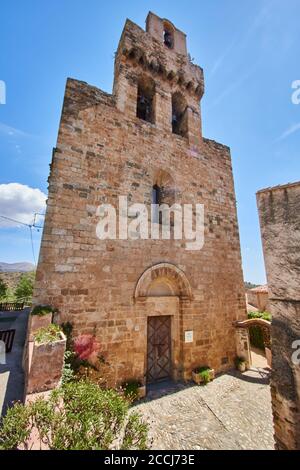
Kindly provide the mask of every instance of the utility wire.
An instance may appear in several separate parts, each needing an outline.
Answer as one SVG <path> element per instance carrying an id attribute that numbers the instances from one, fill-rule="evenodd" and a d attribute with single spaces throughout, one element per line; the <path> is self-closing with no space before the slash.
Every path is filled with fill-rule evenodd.
<path id="1" fill-rule="evenodd" d="M 34 262 L 35 267 L 36 265 L 36 259 L 35 254 L 33 241 L 32 226 L 29 227 L 30 233 L 31 245 L 33 258 Z"/>
<path id="2" fill-rule="evenodd" d="M 29 227 L 33 227 L 38 229 L 42 229 L 44 227 L 35 225 L 35 219 L 33 224 L 27 224 L 25 223 L 12 218 L 10 218 L 6 216 L 0 215 L 0 217 L 9 221 Z M 37 215 L 41 215 L 43 214 L 39 214 Z"/>
<path id="3" fill-rule="evenodd" d="M 17 220 L 6 216 L 0 215 L 0 218 L 19 224 L 25 226 L 29 228 L 30 234 L 31 246 L 34 263 L 35 267 L 36 265 L 36 260 L 34 248 L 32 228 L 41 229 L 44 227 L 35 225 L 36 217 L 38 215 L 43 215 L 45 214 L 41 214 L 35 213 L 34 216 L 33 224 L 27 224 L 23 222 Z"/>

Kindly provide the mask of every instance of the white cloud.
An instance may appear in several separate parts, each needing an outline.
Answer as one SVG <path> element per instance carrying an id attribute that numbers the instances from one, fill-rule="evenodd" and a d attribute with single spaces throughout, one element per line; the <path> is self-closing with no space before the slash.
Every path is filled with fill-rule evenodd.
<path id="1" fill-rule="evenodd" d="M 283 133 L 277 140 L 277 142 L 285 139 L 296 132 L 300 130 L 300 123 L 298 123 L 291 126 L 284 132 Z"/>
<path id="2" fill-rule="evenodd" d="M 0 133 L 6 135 L 6 136 L 17 137 L 30 137 L 30 135 L 24 132 L 23 131 L 7 125 L 4 123 L 0 122 Z"/>
<path id="3" fill-rule="evenodd" d="M 46 205 L 46 195 L 41 190 L 17 183 L 10 183 L 6 184 L 0 184 L 0 215 L 8 217 L 27 224 L 33 224 L 34 213 L 44 213 Z M 13 223 L 0 217 L 0 228 L 6 227 L 21 226 L 21 224 Z M 41 217 L 37 221 L 41 222 Z"/>

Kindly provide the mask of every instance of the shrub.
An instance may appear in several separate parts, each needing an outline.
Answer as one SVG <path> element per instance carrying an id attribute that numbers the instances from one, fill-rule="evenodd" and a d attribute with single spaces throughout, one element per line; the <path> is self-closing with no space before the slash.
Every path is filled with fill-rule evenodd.
<path id="1" fill-rule="evenodd" d="M 28 450 L 30 446 L 29 442 L 33 432 L 37 437 L 40 444 L 44 444 L 51 450 L 97 450 L 120 449 L 141 450 L 146 448 L 148 426 L 143 422 L 137 413 L 129 413 L 129 403 L 114 390 L 104 390 L 87 381 L 68 383 L 53 391 L 49 399 L 41 398 L 27 405 L 16 404 L 13 408 L 9 409 L 6 416 L 2 420 L 2 427 L 0 431 L 0 448 L 7 449 L 23 448 Z"/>
<path id="2" fill-rule="evenodd" d="M 130 401 L 134 402 L 133 401 L 137 400 L 139 396 L 138 391 L 138 389 L 143 385 L 138 381 L 134 380 L 130 380 L 122 384 L 122 388 L 124 392 L 125 397 Z"/>
<path id="3" fill-rule="evenodd" d="M 31 315 L 43 316 L 48 314 L 51 313 L 55 313 L 57 310 L 54 308 L 50 306 L 46 305 L 47 306 L 38 305 L 33 308 L 31 312 Z"/>
<path id="4" fill-rule="evenodd" d="M 271 314 L 268 312 L 248 312 L 248 319 L 254 319 L 258 318 L 271 322 Z"/>
<path id="5" fill-rule="evenodd" d="M 86 380 L 102 387 L 106 386 L 107 381 L 103 372 L 103 366 L 105 363 L 105 358 L 99 353 L 100 345 L 93 335 L 82 335 L 74 339 L 73 338 L 73 326 L 69 321 L 61 325 L 63 331 L 67 338 L 66 349 L 63 372 L 63 376 L 62 380 L 66 382 L 74 380 Z"/>
<path id="6" fill-rule="evenodd" d="M 75 374 L 72 365 L 73 358 L 74 354 L 70 351 L 66 350 L 64 356 L 64 363 L 62 373 L 62 384 L 65 384 L 72 381 L 73 380 L 75 380 Z"/>
<path id="7" fill-rule="evenodd" d="M 8 409 L 5 417 L 0 422 L 0 449 L 7 450 L 16 449 L 19 444 L 22 444 L 28 441 L 30 436 L 30 426 L 28 425 L 30 420 L 30 409 L 22 404 L 17 402 L 13 407 Z"/>
<path id="8" fill-rule="evenodd" d="M 35 340 L 38 344 L 47 343 L 51 343 L 61 339 L 61 329 L 58 325 L 54 324 L 51 324 L 46 327 L 40 328 L 34 335 Z"/>
<path id="9" fill-rule="evenodd" d="M 207 366 L 203 366 L 195 370 L 196 373 L 200 375 L 205 385 L 211 381 L 211 373 L 210 375 L 211 368 Z"/>

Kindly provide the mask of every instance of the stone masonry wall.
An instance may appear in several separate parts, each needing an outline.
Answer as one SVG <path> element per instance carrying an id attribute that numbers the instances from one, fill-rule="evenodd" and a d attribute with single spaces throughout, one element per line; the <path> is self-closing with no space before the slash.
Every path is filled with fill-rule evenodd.
<path id="1" fill-rule="evenodd" d="M 192 367 L 208 364 L 218 372 L 232 367 L 236 351 L 234 321 L 246 319 L 246 314 L 235 196 L 230 153 L 229 148 L 210 140 L 202 138 L 199 102 L 203 92 L 203 74 L 200 68 L 190 63 L 188 57 L 169 50 L 155 38 L 128 20 L 121 38 L 116 58 L 114 92 L 110 95 L 83 82 L 68 78 L 57 144 L 53 154 L 49 183 L 47 210 L 35 286 L 34 303 L 50 304 L 58 308 L 60 321 L 72 321 L 75 334 L 96 334 L 101 346 L 101 353 L 105 359 L 108 384 L 114 385 L 132 377 L 145 382 L 147 347 L 147 316 L 152 315 L 173 314 L 172 349 L 173 350 L 173 378 L 191 378 Z M 176 203 L 202 203 L 205 207 L 205 244 L 201 251 L 187 251 L 183 240 L 100 240 L 96 237 L 97 207 L 103 203 L 118 204 L 118 195 L 127 195 L 130 202 L 151 204 L 151 194 L 158 175 L 163 171 L 168 172 L 174 183 Z M 191 295 L 187 298 L 177 292 L 176 299 L 135 299 L 135 290 L 138 280 L 147 269 L 165 261 L 184 273 L 190 285 Z M 152 124 L 136 118 L 137 80 L 141 74 L 154 78 L 156 86 L 155 108 L 156 122 Z M 171 95 L 176 90 L 183 92 L 188 104 L 188 134 L 186 138 L 173 134 L 171 126 Z M 175 289 L 177 280 L 166 269 L 162 274 Z M 185 330 L 193 330 L 193 343 L 184 343 Z"/>
<path id="2" fill-rule="evenodd" d="M 272 377 L 271 386 L 275 433 L 275 438 L 278 449 L 300 449 L 300 364 L 295 361 L 298 355 L 292 355 L 297 351 L 293 347 L 293 343 L 300 340 L 300 290 L 299 286 L 300 272 L 300 183 L 271 188 L 258 192 L 257 197 L 265 262 L 268 282 L 272 322 L 271 330 L 272 342 Z"/>

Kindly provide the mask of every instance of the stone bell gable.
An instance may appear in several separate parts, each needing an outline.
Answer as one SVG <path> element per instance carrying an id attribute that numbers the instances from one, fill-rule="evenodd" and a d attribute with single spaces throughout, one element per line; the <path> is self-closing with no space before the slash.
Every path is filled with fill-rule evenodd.
<path id="1" fill-rule="evenodd" d="M 155 107 L 153 119 L 157 128 L 167 132 L 171 131 L 172 98 L 176 102 L 179 109 L 184 113 L 183 120 L 183 132 L 191 144 L 199 144 L 201 136 L 201 120 L 199 104 L 204 92 L 204 83 L 203 70 L 198 66 L 192 63 L 186 49 L 186 35 L 175 28 L 169 21 L 161 19 L 149 12 L 146 22 L 146 32 L 128 19 L 122 34 L 116 56 L 115 67 L 114 92 L 117 107 L 131 117 L 136 117 L 136 104 L 139 85 L 146 87 L 151 87 L 151 82 L 155 88 Z M 163 39 L 166 28 L 171 32 L 173 47 L 166 47 Z"/>
<path id="2" fill-rule="evenodd" d="M 58 309 L 58 322 L 72 322 L 75 335 L 88 334 L 95 335 L 101 348 L 107 383 L 113 385 L 132 378 L 145 382 L 166 378 L 189 379 L 194 366 L 209 365 L 218 372 L 231 368 L 236 354 L 235 321 L 246 319 L 246 314 L 235 196 L 229 147 L 201 137 L 200 101 L 204 90 L 202 69 L 190 62 L 186 47 L 186 36 L 169 22 L 149 13 L 146 31 L 128 20 L 123 31 L 115 60 L 115 78 L 112 96 L 79 80 L 68 79 L 56 147 L 53 153 L 49 182 L 48 202 L 34 294 L 34 304 L 51 304 Z M 97 237 L 98 209 L 102 203 L 118 206 L 119 196 L 126 196 L 129 204 L 142 203 L 150 206 L 154 198 L 165 204 L 204 204 L 204 245 L 201 250 L 187 251 L 184 240 L 124 239 L 102 240 Z"/>

